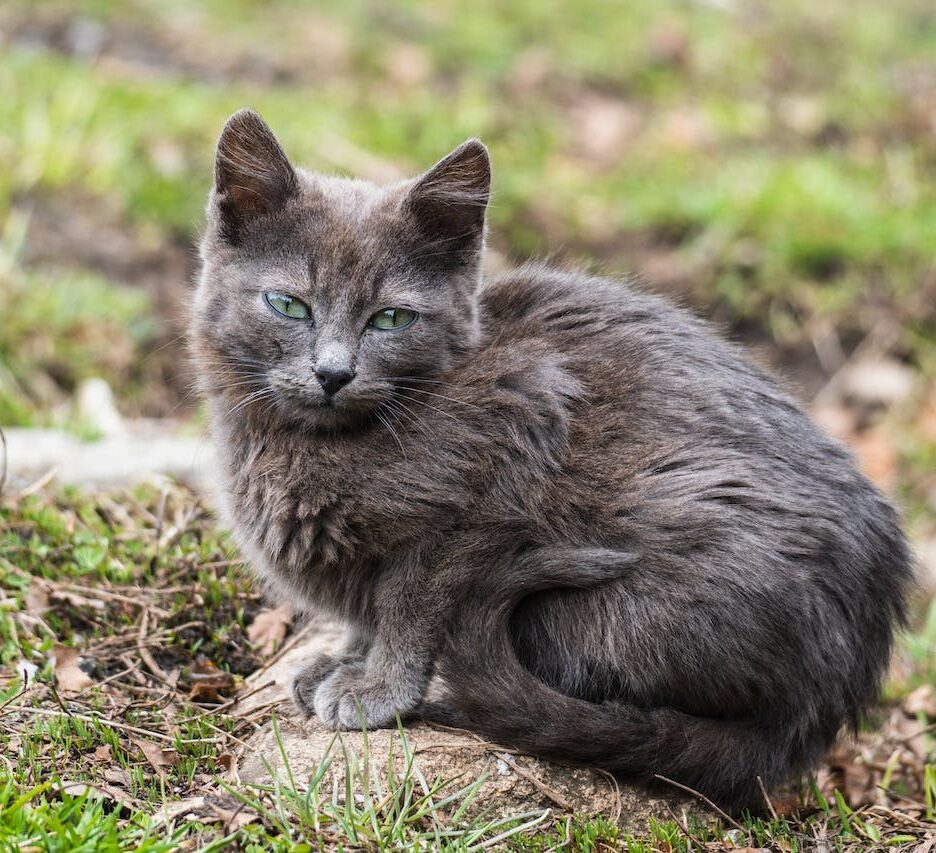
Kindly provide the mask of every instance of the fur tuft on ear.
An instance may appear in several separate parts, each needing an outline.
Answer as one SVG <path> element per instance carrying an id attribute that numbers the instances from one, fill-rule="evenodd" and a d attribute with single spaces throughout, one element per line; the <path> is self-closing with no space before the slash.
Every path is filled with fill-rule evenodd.
<path id="1" fill-rule="evenodd" d="M 479 251 L 481 245 L 491 184 L 491 166 L 487 148 L 477 139 L 469 139 L 436 164 L 417 180 L 407 194 L 404 206 L 427 241 L 441 243 L 455 255 L 462 254 L 467 250 Z"/>
<path id="2" fill-rule="evenodd" d="M 218 209 L 222 236 L 230 242 L 237 243 L 245 225 L 252 219 L 280 208 L 297 189 L 296 175 L 285 154 L 269 127 L 255 111 L 245 108 L 232 115 L 223 128 L 217 147 L 215 170 L 215 202 Z"/>

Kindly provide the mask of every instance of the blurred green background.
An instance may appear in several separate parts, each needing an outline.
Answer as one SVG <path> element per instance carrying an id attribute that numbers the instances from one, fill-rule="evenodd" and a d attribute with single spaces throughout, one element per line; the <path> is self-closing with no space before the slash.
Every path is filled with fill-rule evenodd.
<path id="1" fill-rule="evenodd" d="M 152 0 L 55 2 L 5 1 L 0 18 L 0 425 L 69 424 L 69 401 L 79 382 L 90 375 L 106 378 L 126 416 L 188 416 L 193 410 L 181 343 L 215 138 L 228 114 L 247 104 L 263 112 L 295 162 L 382 180 L 416 172 L 471 134 L 484 137 L 496 165 L 491 239 L 498 263 L 544 253 L 610 273 L 639 273 L 652 287 L 689 302 L 773 366 L 807 403 L 818 394 L 817 416 L 856 448 L 870 474 L 901 498 L 917 539 L 931 540 L 936 499 L 936 267 L 936 7 L 931 0 L 787 0 L 778 3 L 753 0 L 548 0 L 433 2 Z M 838 380 L 856 361 L 884 371 L 861 376 L 845 394 Z"/>

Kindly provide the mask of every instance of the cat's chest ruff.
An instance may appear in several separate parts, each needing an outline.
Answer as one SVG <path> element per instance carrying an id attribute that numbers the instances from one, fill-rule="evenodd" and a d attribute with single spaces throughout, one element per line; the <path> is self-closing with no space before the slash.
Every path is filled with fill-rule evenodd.
<path id="1" fill-rule="evenodd" d="M 344 470 L 343 459 L 326 447 L 311 451 L 277 453 L 269 448 L 259 448 L 248 456 L 245 464 L 233 474 L 244 524 L 251 530 L 254 542 L 274 568 L 285 573 L 331 566 L 352 558 L 359 535 L 352 521 L 353 496 L 350 492 L 354 485 Z"/>

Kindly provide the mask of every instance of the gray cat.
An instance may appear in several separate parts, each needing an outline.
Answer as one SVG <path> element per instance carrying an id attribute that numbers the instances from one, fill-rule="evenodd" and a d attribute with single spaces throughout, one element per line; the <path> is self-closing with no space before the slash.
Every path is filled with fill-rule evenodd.
<path id="1" fill-rule="evenodd" d="M 876 697 L 911 580 L 910 560 L 895 512 L 837 443 L 821 433 L 771 379 L 687 312 L 624 283 L 530 264 L 486 282 L 480 278 L 491 170 L 485 146 L 471 139 L 417 179 L 385 187 L 295 170 L 261 117 L 244 109 L 229 120 L 220 137 L 192 327 L 193 350 L 217 451 L 222 510 L 244 554 L 264 580 L 305 608 L 326 611 L 348 622 L 354 636 L 343 656 L 310 661 L 293 685 L 297 705 L 338 729 L 392 725 L 397 715 L 451 721 L 537 755 L 600 766 L 638 781 L 661 773 L 735 810 L 758 802 L 758 775 L 769 788 L 809 768 Z M 432 673 L 441 676 L 445 698 L 435 705 L 422 701 Z"/>

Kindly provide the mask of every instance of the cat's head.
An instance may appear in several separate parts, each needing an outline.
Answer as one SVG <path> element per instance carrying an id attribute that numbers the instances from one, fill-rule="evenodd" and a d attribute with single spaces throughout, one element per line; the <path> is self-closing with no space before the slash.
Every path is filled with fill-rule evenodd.
<path id="1" fill-rule="evenodd" d="M 310 173 L 292 166 L 266 123 L 253 111 L 241 110 L 227 122 L 220 137 L 202 252 L 203 268 L 193 310 L 192 333 L 195 364 L 203 391 L 231 405 L 316 426 L 336 427 L 364 418 L 401 388 L 445 371 L 478 337 L 474 295 L 479 283 L 491 167 L 486 149 L 477 139 L 465 142 L 420 177 L 389 186 Z"/>

